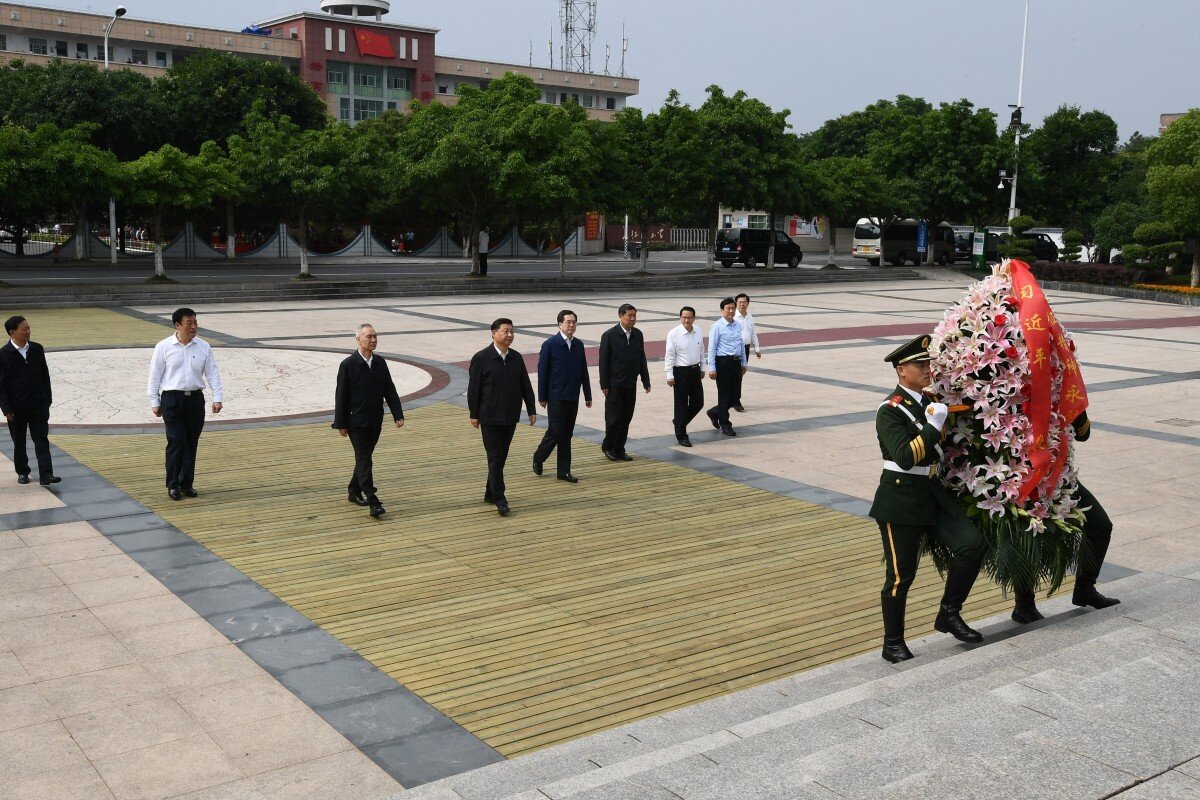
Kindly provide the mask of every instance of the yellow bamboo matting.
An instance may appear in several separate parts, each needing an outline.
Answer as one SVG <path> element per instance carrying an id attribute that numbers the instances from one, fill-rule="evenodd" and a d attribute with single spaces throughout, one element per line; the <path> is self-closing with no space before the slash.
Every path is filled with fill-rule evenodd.
<path id="1" fill-rule="evenodd" d="M 528 462 L 542 431 L 519 426 L 507 469 L 512 516 L 503 518 L 482 501 L 486 466 L 479 434 L 469 426 L 465 410 L 444 404 L 415 410 L 404 432 L 386 424 L 375 460 L 376 481 L 390 513 L 380 522 L 346 501 L 344 488 L 352 467 L 351 446 L 326 426 L 301 426 L 205 433 L 196 483 L 202 497 L 175 503 L 166 498 L 161 476 L 163 439 L 154 435 L 56 436 L 54 442 L 198 540 L 505 755 L 515 755 L 877 648 L 881 637 L 878 597 L 883 575 L 880 536 L 874 522 L 646 458 L 618 464 L 605 461 L 595 445 L 576 442 L 576 486 L 555 480 L 552 460 L 542 478 L 533 476 Z M 942 585 L 934 569 L 925 564 L 910 595 L 910 639 L 929 632 Z M 1011 607 L 995 587 L 981 580 L 966 613 L 968 620 Z"/>
<path id="2" fill-rule="evenodd" d="M 77 309 L 4 310 L 2 319 L 19 313 L 30 321 L 32 339 L 49 348 L 84 346 L 154 345 L 172 332 L 172 328 L 104 309 L 92 308 Z M 0 293 L 0 305 L 5 301 Z"/>

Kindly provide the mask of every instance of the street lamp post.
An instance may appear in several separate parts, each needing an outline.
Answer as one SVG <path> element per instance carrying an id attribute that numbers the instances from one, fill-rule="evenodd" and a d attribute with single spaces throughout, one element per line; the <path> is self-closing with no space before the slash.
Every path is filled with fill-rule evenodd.
<path id="1" fill-rule="evenodd" d="M 1010 221 L 1020 213 L 1017 204 L 1017 190 L 1019 170 L 1019 160 L 1023 103 L 1023 83 L 1024 77 L 1030 0 L 1026 0 L 1022 44 L 1021 60 L 1019 78 L 1018 96 L 1016 106 L 1009 106 L 1014 109 L 1010 124 L 1014 131 L 1015 143 L 1015 157 L 1013 173 L 1010 179 L 1011 187 L 1010 205 L 1008 215 Z"/>
<path id="2" fill-rule="evenodd" d="M 110 254 L 110 261 L 114 266 L 117 262 L 117 238 L 115 210 L 115 199 L 110 195 L 109 206 Z M 104 70 L 109 71 L 109 36 L 112 28 L 116 21 L 126 13 L 126 7 L 118 6 L 115 10 L 113 16 L 105 26 L 103 43 L 104 57 Z M 88 235 L 85 230 L 84 235 Z"/>

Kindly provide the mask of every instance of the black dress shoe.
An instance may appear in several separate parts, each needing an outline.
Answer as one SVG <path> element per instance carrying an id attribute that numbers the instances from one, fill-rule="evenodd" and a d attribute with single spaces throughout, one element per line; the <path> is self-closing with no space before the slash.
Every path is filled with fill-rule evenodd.
<path id="1" fill-rule="evenodd" d="M 369 503 L 361 493 L 349 492 L 348 495 L 348 501 L 360 507 L 365 507 L 369 505 Z"/>
<path id="2" fill-rule="evenodd" d="M 62 479 L 58 476 L 50 475 L 50 476 L 43 478 L 39 480 L 40 485 L 44 486 L 54 484 L 60 483 Z"/>
<path id="3" fill-rule="evenodd" d="M 677 437 L 679 445 L 685 447 L 693 447 L 689 437 L 685 436 L 683 437 Z"/>
<path id="4" fill-rule="evenodd" d="M 715 429 L 720 429 L 720 423 L 717 414 L 710 409 L 706 413 Z"/>
<path id="5" fill-rule="evenodd" d="M 738 412 L 744 412 L 745 410 L 743 406 L 739 403 L 732 406 L 733 410 L 737 411 Z"/>
<path id="6" fill-rule="evenodd" d="M 543 473 L 543 462 L 539 461 L 535 456 L 532 462 L 532 468 L 535 475 L 541 476 Z"/>
<path id="7" fill-rule="evenodd" d="M 378 518 L 387 512 L 381 503 L 377 501 L 370 505 L 369 512 L 370 516 L 374 518 Z"/>
<path id="8" fill-rule="evenodd" d="M 1011 617 L 1015 622 L 1022 624 L 1029 624 L 1045 619 L 1044 615 L 1039 611 L 1035 603 L 1031 602 L 1018 602 L 1014 606 Z"/>
<path id="9" fill-rule="evenodd" d="M 497 510 L 500 516 L 507 516 L 510 512 L 510 508 L 507 502 L 498 502 L 497 505 Z"/>
<path id="10" fill-rule="evenodd" d="M 168 490 L 168 496 L 173 500 L 178 501 L 182 499 L 182 492 L 178 489 L 172 488 Z"/>
<path id="11" fill-rule="evenodd" d="M 194 498 L 198 497 L 198 494 L 194 488 L 182 488 L 181 491 L 183 495 L 190 498 Z"/>
<path id="12" fill-rule="evenodd" d="M 1077 606 L 1088 606 L 1098 609 L 1106 608 L 1120 603 L 1119 599 L 1106 597 L 1098 592 L 1094 586 L 1082 587 L 1077 586 L 1073 592 L 1072 597 L 1072 603 Z"/>
<path id="13" fill-rule="evenodd" d="M 903 639 L 891 640 L 885 638 L 881 654 L 882 658 L 891 663 L 896 663 L 912 659 L 914 655 L 907 647 Z"/>
<path id="14" fill-rule="evenodd" d="M 606 449 L 602 449 L 604 456 L 610 461 L 615 461 L 619 460 L 619 456 L 610 451 Z"/>
<path id="15" fill-rule="evenodd" d="M 579 482 L 578 478 L 570 474 L 566 474 L 564 475 L 558 475 L 556 479 L 564 481 L 574 484 Z"/>
<path id="16" fill-rule="evenodd" d="M 626 452 L 622 452 L 617 456 L 619 460 L 627 462 L 635 459 Z"/>
<path id="17" fill-rule="evenodd" d="M 960 641 L 971 643 L 977 643 L 983 641 L 983 635 L 969 627 L 961 617 L 957 609 L 949 609 L 943 606 L 935 619 L 934 627 L 936 631 L 950 634 Z"/>
<path id="18" fill-rule="evenodd" d="M 30 484 L 30 479 L 29 475 L 19 475 L 17 479 L 19 484 Z"/>
<path id="19" fill-rule="evenodd" d="M 722 429 L 723 435 L 730 437 L 734 437 L 737 435 L 735 430 L 731 427 Z"/>

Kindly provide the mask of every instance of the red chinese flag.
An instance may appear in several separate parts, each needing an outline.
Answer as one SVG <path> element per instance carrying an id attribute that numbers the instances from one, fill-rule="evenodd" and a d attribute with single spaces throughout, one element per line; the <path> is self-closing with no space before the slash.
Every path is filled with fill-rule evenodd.
<path id="1" fill-rule="evenodd" d="M 360 56 L 375 56 L 387 58 L 395 58 L 395 53 L 388 37 L 380 33 L 356 28 L 354 32 L 357 40 Z"/>
<path id="2" fill-rule="evenodd" d="M 1030 376 L 1029 399 L 1025 406 L 1025 415 L 1031 421 L 1033 439 L 1029 452 L 1032 470 L 1019 492 L 1019 501 L 1025 501 L 1044 478 L 1050 477 L 1049 485 L 1053 486 L 1065 465 L 1069 447 L 1065 437 L 1061 438 L 1057 451 L 1051 452 L 1048 445 L 1051 415 L 1055 412 L 1061 413 L 1069 425 L 1087 406 L 1086 390 L 1073 352 L 1042 290 L 1025 262 L 1013 259 L 1010 263 L 1013 286 L 1029 360 Z M 1052 395 L 1052 353 L 1057 356 L 1063 370 L 1063 379 L 1058 405 L 1054 406 Z"/>

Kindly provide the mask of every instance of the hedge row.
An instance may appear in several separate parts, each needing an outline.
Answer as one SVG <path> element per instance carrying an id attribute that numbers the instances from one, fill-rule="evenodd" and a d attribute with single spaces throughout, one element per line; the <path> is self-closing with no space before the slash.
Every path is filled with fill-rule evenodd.
<path id="1" fill-rule="evenodd" d="M 1036 264 L 1032 265 L 1032 273 L 1041 281 L 1052 281 L 1093 284 L 1112 286 L 1130 287 L 1138 283 L 1146 284 L 1162 281 L 1166 276 L 1164 272 L 1145 269 L 1130 268 L 1125 266 L 1093 263 L 1063 263 Z"/>

